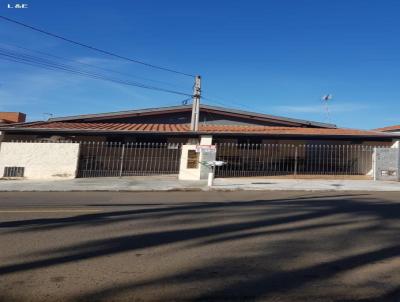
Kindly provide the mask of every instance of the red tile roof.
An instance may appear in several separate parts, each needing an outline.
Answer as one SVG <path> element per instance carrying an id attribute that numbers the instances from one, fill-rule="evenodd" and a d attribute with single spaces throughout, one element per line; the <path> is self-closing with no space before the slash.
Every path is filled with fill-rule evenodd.
<path id="1" fill-rule="evenodd" d="M 380 128 L 374 129 L 374 131 L 389 132 L 391 132 L 400 131 L 400 125 L 393 125 L 395 126 L 391 126 Z"/>
<path id="2" fill-rule="evenodd" d="M 368 131 L 351 129 L 335 128 L 337 129 L 321 128 L 263 126 L 229 125 L 199 125 L 199 132 L 206 133 L 248 134 L 275 135 L 306 135 L 351 136 L 387 136 L 387 134 L 375 131 Z M 62 122 L 41 122 L 22 125 L 15 129 L 23 129 L 71 130 L 76 130 L 108 132 L 108 131 L 131 132 L 152 132 L 175 133 L 183 133 L 190 132 L 190 126 L 187 124 L 138 124 L 116 123 L 94 123 Z"/>

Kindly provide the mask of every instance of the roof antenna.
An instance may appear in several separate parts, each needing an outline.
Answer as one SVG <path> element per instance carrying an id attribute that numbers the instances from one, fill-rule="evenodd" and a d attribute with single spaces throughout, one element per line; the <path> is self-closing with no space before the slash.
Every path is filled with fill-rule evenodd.
<path id="1" fill-rule="evenodd" d="M 332 94 L 327 94 L 325 95 L 320 99 L 323 101 L 323 102 L 326 115 L 327 122 L 330 122 L 330 118 L 329 101 L 333 98 Z"/>
<path id="2" fill-rule="evenodd" d="M 42 113 L 44 117 L 45 120 L 47 116 L 47 119 L 49 119 L 53 117 L 53 114 L 51 113 Z"/>

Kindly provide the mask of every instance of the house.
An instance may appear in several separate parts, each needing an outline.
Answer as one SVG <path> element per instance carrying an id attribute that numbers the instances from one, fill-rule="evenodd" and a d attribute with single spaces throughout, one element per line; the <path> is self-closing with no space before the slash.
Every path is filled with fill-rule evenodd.
<path id="1" fill-rule="evenodd" d="M 198 141 L 201 135 L 211 135 L 213 143 L 266 143 L 283 144 L 287 143 L 300 144 L 348 144 L 389 145 L 396 136 L 391 133 L 341 128 L 333 124 L 310 121 L 264 114 L 201 104 L 200 109 L 199 128 L 197 132 L 190 131 L 191 105 L 186 105 L 92 114 L 80 115 L 52 118 L 46 121 L 23 123 L 12 125 L 3 125 L 0 129 L 4 134 L 3 141 L 11 141 L 20 140 L 29 141 L 33 140 L 48 141 L 66 141 L 143 142 L 176 142 L 185 143 L 189 141 Z"/>
<path id="2" fill-rule="evenodd" d="M 201 104 L 200 108 L 198 132 L 190 129 L 192 106 L 187 105 L 51 118 L 46 121 L 42 121 L 3 125 L 0 130 L 3 134 L 3 142 L 26 142 L 24 143 L 6 143 L 0 152 L 4 152 L 4 176 L 9 176 L 17 169 L 29 171 L 38 171 L 42 177 L 42 167 L 55 167 L 47 175 L 51 177 L 62 175 L 74 175 L 78 177 L 123 176 L 161 174 L 178 174 L 185 179 L 202 179 L 207 177 L 208 168 L 203 167 L 204 163 L 216 160 L 226 163 L 215 171 L 217 177 L 255 176 L 322 175 L 341 175 L 371 177 L 375 147 L 390 147 L 400 135 L 392 133 L 341 128 L 333 124 L 277 116 Z M 68 157 L 71 163 L 68 171 L 59 171 Z M 35 167 L 31 167 L 33 155 L 38 158 Z M 78 167 L 76 174 L 72 172 L 74 168 Z M 48 162 L 56 157 L 56 162 Z M 43 146 L 43 142 L 51 143 Z M 30 161 L 24 162 L 24 158 Z"/>
<path id="3" fill-rule="evenodd" d="M 18 112 L 0 112 L 0 127 L 3 126 L 11 124 L 20 123 L 24 123 L 26 119 L 26 115 L 24 113 Z M 4 133 L 0 131 L 0 143 L 3 139 L 4 135 Z"/>
<path id="4" fill-rule="evenodd" d="M 400 125 L 392 125 L 394 126 L 389 126 L 381 128 L 374 129 L 374 131 L 378 131 L 388 133 L 395 134 L 399 134 L 400 137 Z"/>

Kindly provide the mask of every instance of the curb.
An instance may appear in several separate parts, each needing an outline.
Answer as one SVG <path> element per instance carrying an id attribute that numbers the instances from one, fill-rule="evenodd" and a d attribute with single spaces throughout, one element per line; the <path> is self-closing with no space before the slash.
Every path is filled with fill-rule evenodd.
<path id="1" fill-rule="evenodd" d="M 37 193 L 41 192 L 45 193 L 68 192 L 115 192 L 128 193 L 165 192 L 226 192 L 259 191 L 257 192 L 263 191 L 267 192 L 274 191 L 276 192 L 281 191 L 326 192 L 400 192 L 400 188 L 379 189 L 354 188 L 355 189 L 347 188 L 301 188 L 218 188 L 214 187 L 210 188 L 188 187 L 190 188 L 180 188 L 158 189 L 97 189 L 73 189 L 69 190 L 67 189 L 63 190 L 57 189 L 52 190 L 44 189 L 45 190 L 37 189 L 18 190 L 14 189 L 0 189 L 0 193 L 24 192 L 29 193 Z"/>

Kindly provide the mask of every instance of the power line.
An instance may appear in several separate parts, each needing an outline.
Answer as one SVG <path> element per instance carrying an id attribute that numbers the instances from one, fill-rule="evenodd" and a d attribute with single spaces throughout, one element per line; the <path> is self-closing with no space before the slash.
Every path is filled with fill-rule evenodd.
<path id="1" fill-rule="evenodd" d="M 85 74 L 80 72 L 52 66 L 49 66 L 45 64 L 42 65 L 38 63 L 28 61 L 25 59 L 21 59 L 10 57 L 6 55 L 0 53 L 0 58 L 0 59 L 9 61 L 23 64 L 32 66 L 54 71 L 55 70 L 60 70 L 72 74 L 83 76 L 94 79 L 102 80 L 124 85 L 133 86 L 146 89 L 158 91 L 174 94 L 186 96 L 191 96 L 190 94 L 176 91 L 172 90 L 165 89 L 152 86 L 148 86 L 135 83 L 121 80 L 108 78 L 89 74 Z M 6 56 L 5 58 L 1 56 Z"/>
<path id="2" fill-rule="evenodd" d="M 0 58 L 0 59 L 9 61 L 23 64 L 32 66 L 54 71 L 55 70 L 60 70 L 68 73 L 86 77 L 99 80 L 102 80 L 115 83 L 120 84 L 142 88 L 152 90 L 164 92 L 174 94 L 186 96 L 190 96 L 190 94 L 180 92 L 161 88 L 143 85 L 131 82 L 99 76 L 90 74 L 86 74 L 78 71 L 68 70 L 68 69 L 51 66 L 44 64 L 39 64 L 36 62 L 32 62 L 11 57 L 1 57 L 5 55 L 0 53 Z"/>
<path id="3" fill-rule="evenodd" d="M 102 80 L 120 84 L 138 87 L 152 90 L 165 92 L 180 95 L 191 97 L 193 95 L 186 93 L 162 88 L 148 85 L 137 82 L 118 79 L 105 76 L 101 74 L 86 71 L 81 69 L 78 69 L 70 65 L 57 63 L 50 60 L 25 54 L 18 53 L 7 50 L 0 48 L 0 59 L 19 63 L 32 66 L 37 67 L 43 68 L 49 70 L 56 70 L 65 72 L 76 75 L 88 77 L 89 78 Z"/>
<path id="4" fill-rule="evenodd" d="M 92 64 L 81 62 L 79 60 L 75 60 L 64 57 L 37 50 L 24 47 L 19 45 L 14 44 L 10 44 L 0 43 L 7 47 L 16 48 L 24 50 L 29 52 L 33 52 L 47 56 L 53 58 L 61 60 L 65 60 L 78 64 L 85 66 L 102 70 L 115 73 L 118 74 L 131 77 L 153 82 L 177 87 L 176 86 L 170 83 L 162 81 L 156 80 L 151 79 L 134 75 L 112 69 L 99 66 Z"/>
<path id="5" fill-rule="evenodd" d="M 165 71 L 190 77 L 195 77 L 194 75 L 178 71 L 168 68 L 155 65 L 130 58 L 108 51 L 95 47 L 76 41 L 72 40 L 56 34 L 43 30 L 27 24 L 14 20 L 4 16 L 0 15 L 0 18 L 4 20 L 24 27 L 58 39 L 83 47 L 114 57 L 128 61 L 146 66 L 148 67 Z"/>

